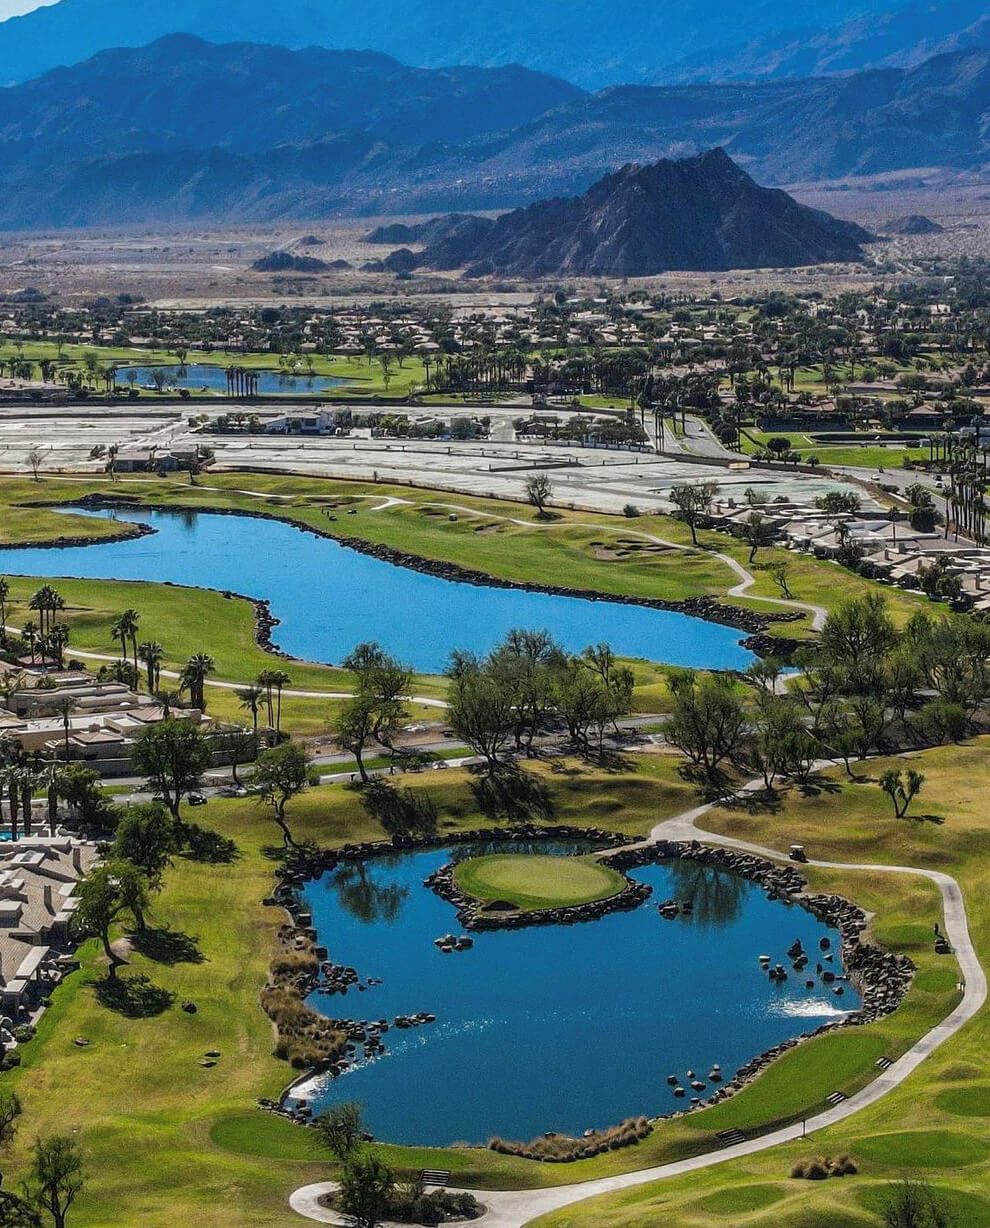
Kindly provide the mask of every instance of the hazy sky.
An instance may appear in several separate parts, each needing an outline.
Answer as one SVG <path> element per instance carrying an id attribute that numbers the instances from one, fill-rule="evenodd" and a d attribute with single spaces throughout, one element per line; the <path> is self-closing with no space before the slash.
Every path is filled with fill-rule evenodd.
<path id="1" fill-rule="evenodd" d="M 0 20 L 16 15 L 25 13 L 42 6 L 42 0 L 0 0 Z M 55 0 L 43 0 L 44 3 L 51 3 Z"/>

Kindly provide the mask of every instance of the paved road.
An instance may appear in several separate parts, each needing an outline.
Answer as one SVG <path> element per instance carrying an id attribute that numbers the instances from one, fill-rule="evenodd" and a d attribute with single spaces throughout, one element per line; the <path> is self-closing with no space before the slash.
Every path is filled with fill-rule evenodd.
<path id="1" fill-rule="evenodd" d="M 936 884 L 942 896 L 944 913 L 943 928 L 955 952 L 964 978 L 963 999 L 951 1014 L 919 1040 L 908 1051 L 868 1085 L 843 1102 L 807 1120 L 714 1152 L 664 1165 L 578 1184 L 535 1190 L 482 1193 L 489 1212 L 475 1223 L 481 1228 L 520 1228 L 535 1218 L 592 1197 L 609 1194 L 712 1167 L 794 1141 L 845 1120 L 878 1101 L 904 1082 L 928 1057 L 972 1019 L 987 1001 L 987 980 L 970 937 L 964 900 L 958 882 L 941 872 L 901 866 L 811 861 L 817 867 L 921 876 Z M 662 823 L 651 831 L 650 841 L 704 839 L 778 860 L 786 860 L 782 852 L 726 837 L 707 835 L 697 823 L 719 803 L 700 806 Z M 289 1205 L 303 1217 L 320 1223 L 341 1224 L 345 1222 L 319 1206 L 318 1197 L 336 1187 L 324 1182 L 294 1191 Z M 745 789 L 753 791 L 763 787 L 763 780 L 751 782 Z"/>

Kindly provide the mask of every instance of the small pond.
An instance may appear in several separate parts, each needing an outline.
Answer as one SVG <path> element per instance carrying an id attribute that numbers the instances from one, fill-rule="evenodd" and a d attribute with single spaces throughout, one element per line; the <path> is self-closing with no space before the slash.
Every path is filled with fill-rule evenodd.
<path id="1" fill-rule="evenodd" d="M 720 1064 L 727 1079 L 753 1056 L 858 1007 L 859 998 L 849 984 L 840 999 L 814 975 L 819 940 L 828 933 L 835 958 L 824 966 L 841 974 L 837 935 L 802 909 L 770 901 L 758 887 L 732 874 L 687 862 L 650 866 L 632 873 L 655 889 L 646 905 L 589 923 L 475 933 L 473 949 L 449 955 L 436 950 L 434 938 L 458 930 L 452 908 L 422 885 L 425 876 L 454 858 L 507 849 L 501 845 L 407 853 L 347 865 L 308 885 L 303 894 L 332 961 L 356 968 L 362 980 L 381 977 L 382 983 L 339 995 L 312 994 L 310 1004 L 333 1018 L 380 1019 L 426 1011 L 437 1016 L 435 1024 L 385 1033 L 386 1055 L 358 1065 L 338 1079 L 316 1079 L 302 1091 L 317 1109 L 337 1100 L 361 1100 L 372 1132 L 385 1141 L 439 1145 L 460 1141 L 484 1143 L 493 1135 L 524 1141 L 551 1129 L 572 1134 L 613 1125 L 629 1116 L 673 1111 L 689 1103 L 675 1098 L 666 1077 L 693 1069 L 703 1081 L 713 1064 Z M 761 953 L 790 967 L 784 953 L 797 937 L 813 957 L 807 973 L 775 986 L 759 966 Z M 670 897 L 694 902 L 692 916 L 663 921 L 655 904 Z M 539 846 L 539 852 L 585 851 Z M 817 981 L 813 990 L 803 988 L 806 974 Z"/>
<path id="2" fill-rule="evenodd" d="M 281 649 L 301 659 L 337 664 L 359 643 L 374 640 L 420 672 L 441 673 L 454 649 L 488 652 L 513 628 L 547 628 L 567 649 L 576 652 L 590 644 L 607 641 L 620 656 L 710 669 L 744 669 L 755 657 L 741 645 L 741 631 L 680 614 L 637 606 L 453 582 L 379 560 L 279 521 L 208 513 L 130 510 L 120 513 L 73 508 L 75 514 L 151 525 L 155 534 L 120 542 L 53 548 L 0 549 L 0 574 L 154 581 L 235 592 L 271 602 L 272 613 L 281 621 L 273 636 Z M 146 629 L 167 644 L 167 629 Z"/>
<path id="3" fill-rule="evenodd" d="M 117 386 L 125 388 L 131 385 L 130 374 L 134 374 L 134 387 L 155 389 L 154 375 L 164 376 L 163 389 L 187 389 L 193 392 L 205 391 L 227 393 L 227 367 L 206 364 L 164 365 L 118 368 Z M 279 370 L 257 370 L 253 372 L 258 376 L 257 391 L 259 395 L 316 395 L 342 386 L 352 381 L 325 375 L 310 375 L 304 372 L 287 373 Z"/>

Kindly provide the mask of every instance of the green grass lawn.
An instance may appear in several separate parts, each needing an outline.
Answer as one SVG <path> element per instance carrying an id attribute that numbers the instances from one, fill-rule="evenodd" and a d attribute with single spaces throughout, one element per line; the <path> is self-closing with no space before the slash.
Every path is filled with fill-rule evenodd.
<path id="1" fill-rule="evenodd" d="M 24 1099 L 25 1112 L 7 1171 L 9 1185 L 17 1185 L 34 1134 L 56 1128 L 74 1133 L 85 1154 L 89 1183 L 72 1214 L 78 1228 L 103 1228 L 111 1206 L 115 1222 L 162 1228 L 199 1219 L 221 1228 L 251 1224 L 289 1227 L 297 1221 L 285 1204 L 290 1189 L 329 1174 L 328 1166 L 313 1156 L 307 1134 L 252 1109 L 255 1097 L 276 1095 L 292 1073 L 271 1056 L 272 1034 L 257 1002 L 282 912 L 261 904 L 271 887 L 273 866 L 264 850 L 279 834 L 254 799 L 214 801 L 189 816 L 237 842 L 238 858 L 227 866 L 182 860 L 170 871 L 150 923 L 182 932 L 195 941 L 190 962 L 162 963 L 133 952 L 123 975 L 143 974 L 176 998 L 160 1015 L 133 1019 L 105 1009 L 94 996 L 103 965 L 93 943 L 83 948 L 83 969 L 58 991 L 36 1039 L 24 1048 L 25 1065 L 5 1077 Z M 773 1065 L 741 1095 L 717 1108 L 664 1124 L 640 1145 L 573 1165 L 541 1165 L 479 1149 L 380 1148 L 386 1159 L 404 1171 L 433 1166 L 452 1169 L 456 1182 L 483 1189 L 570 1183 L 697 1154 L 718 1145 L 714 1134 L 734 1123 L 750 1131 L 812 1111 L 837 1086 L 850 1091 L 873 1076 L 876 1055 L 895 1055 L 950 1008 L 955 993 L 940 975 L 915 985 L 899 1012 L 878 1024 L 818 1039 Z M 534 765 L 553 797 L 555 821 L 642 834 L 657 820 L 691 807 L 697 798 L 670 756 L 634 757 L 609 773 L 574 761 Z M 846 892 L 878 915 L 873 926 L 897 948 L 910 952 L 926 975 L 947 970 L 924 942 L 938 911 L 934 891 L 923 884 L 888 883 L 883 874 L 815 874 L 814 886 Z M 332 845 L 381 835 L 349 787 L 314 789 L 291 803 L 288 817 L 296 838 Z M 486 823 L 477 812 L 465 771 L 404 778 L 410 788 L 431 793 L 444 831 Z M 694 1180 L 677 1199 L 683 1205 L 729 1187 L 785 1182 L 788 1160 L 776 1157 L 755 1157 L 743 1173 L 722 1169 Z M 951 1091 L 986 1065 L 981 1035 L 933 1062 L 934 1091 Z M 897 1129 L 925 1131 L 948 1119 L 971 1136 L 987 1128 L 968 1101 L 939 1108 L 926 1097 Z M 567 1213 L 584 1223 L 655 1223 L 659 1204 L 666 1222 L 667 1194 L 654 1191 L 644 1219 L 630 1219 L 610 1206 L 607 1219 L 587 1219 L 588 1209 Z M 769 816 L 754 823 L 788 839 L 802 837 L 800 818 Z M 979 842 L 964 814 L 951 841 L 975 859 Z M 825 823 L 837 834 L 837 854 L 853 822 L 836 810 Z M 958 1150 L 949 1153 L 964 1173 L 980 1161 Z M 199 1066 L 201 1055 L 215 1048 L 223 1055 L 214 1069 Z M 809 821 L 823 822 L 821 800 L 808 810 Z M 178 1009 L 188 999 L 199 1007 L 194 1016 Z M 952 768 L 972 773 L 975 757 Z M 77 1035 L 91 1040 L 85 1049 L 73 1045 Z M 763 1195 L 739 1194 L 746 1206 Z M 921 1142 L 905 1138 L 900 1154 Z M 671 1218 L 672 1225 L 697 1221 Z"/>
<path id="2" fill-rule="evenodd" d="M 623 875 L 590 857 L 583 857 L 495 854 L 458 863 L 454 872 L 455 882 L 465 893 L 483 902 L 503 901 L 524 912 L 573 905 L 606 899 L 621 892 L 626 881 Z"/>
<path id="3" fill-rule="evenodd" d="M 908 447 L 896 442 L 885 444 L 876 437 L 883 432 L 869 431 L 864 433 L 862 442 L 838 441 L 831 443 L 827 439 L 817 440 L 808 434 L 792 431 L 761 432 L 747 427 L 741 433 L 741 450 L 746 455 L 751 455 L 761 450 L 773 438 L 788 438 L 803 462 L 816 455 L 823 466 L 845 466 L 876 470 L 881 469 L 902 469 L 904 458 L 917 462 L 929 460 L 928 448 Z"/>

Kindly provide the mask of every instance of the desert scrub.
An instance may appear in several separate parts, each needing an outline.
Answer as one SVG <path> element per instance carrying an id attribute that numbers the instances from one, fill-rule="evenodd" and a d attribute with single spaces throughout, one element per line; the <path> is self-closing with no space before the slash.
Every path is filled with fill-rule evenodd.
<path id="1" fill-rule="evenodd" d="M 790 1175 L 793 1179 L 816 1180 L 824 1180 L 831 1177 L 842 1177 L 856 1174 L 859 1170 L 854 1160 L 849 1155 L 842 1155 L 836 1158 L 824 1157 L 797 1161 L 790 1170 Z"/>
<path id="2" fill-rule="evenodd" d="M 290 926 L 283 926 L 278 932 L 278 947 L 272 959 L 268 982 L 261 994 L 261 1007 L 273 1022 L 276 1033 L 275 1056 L 290 1063 L 296 1069 L 303 1069 L 332 1060 L 340 1056 L 347 1042 L 347 1035 L 336 1024 L 308 1006 L 305 999 L 319 972 L 320 963 L 312 939 L 301 935 Z"/>
<path id="3" fill-rule="evenodd" d="M 542 1136 L 527 1143 L 510 1142 L 496 1136 L 489 1141 L 489 1148 L 501 1154 L 550 1163 L 567 1163 L 591 1158 L 599 1154 L 636 1144 L 652 1132 L 652 1123 L 645 1117 L 629 1118 L 618 1125 L 603 1131 L 592 1132 L 581 1138 L 558 1134 Z"/>

